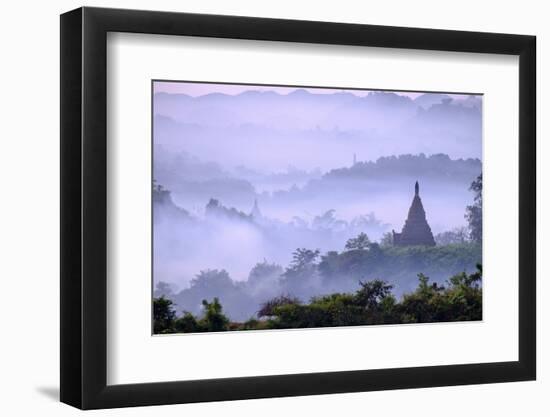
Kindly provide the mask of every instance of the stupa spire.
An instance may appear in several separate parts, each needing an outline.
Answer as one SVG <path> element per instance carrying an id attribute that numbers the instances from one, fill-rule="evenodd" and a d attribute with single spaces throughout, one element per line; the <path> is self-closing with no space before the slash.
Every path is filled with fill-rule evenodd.
<path id="1" fill-rule="evenodd" d="M 430 227 L 426 219 L 426 215 L 419 193 L 419 184 L 417 180 L 415 183 L 415 194 L 411 205 L 409 209 L 408 215 L 401 233 L 393 232 L 393 241 L 395 246 L 412 246 L 416 245 L 435 246 L 435 241 Z"/>
<path id="2" fill-rule="evenodd" d="M 250 214 L 253 218 L 259 219 L 262 218 L 262 215 L 260 210 L 258 204 L 257 198 L 254 199 L 254 204 Z"/>

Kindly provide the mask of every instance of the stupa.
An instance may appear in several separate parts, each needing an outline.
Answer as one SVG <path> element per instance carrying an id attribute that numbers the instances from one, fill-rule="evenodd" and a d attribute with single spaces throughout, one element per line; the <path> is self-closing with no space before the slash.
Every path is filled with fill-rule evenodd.
<path id="1" fill-rule="evenodd" d="M 250 216 L 257 220 L 262 218 L 263 217 L 258 205 L 257 199 L 254 200 L 254 205 L 251 211 Z"/>
<path id="2" fill-rule="evenodd" d="M 430 227 L 426 219 L 426 215 L 419 193 L 419 185 L 417 180 L 415 186 L 415 194 L 409 210 L 407 219 L 401 233 L 397 233 L 392 230 L 393 240 L 393 244 L 396 246 L 413 246 L 417 245 L 428 246 L 435 246 L 435 241 Z"/>

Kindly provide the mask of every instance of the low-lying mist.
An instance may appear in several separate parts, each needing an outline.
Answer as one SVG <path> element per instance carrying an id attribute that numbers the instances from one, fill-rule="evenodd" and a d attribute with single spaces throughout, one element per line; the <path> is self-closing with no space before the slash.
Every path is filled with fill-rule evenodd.
<path id="1" fill-rule="evenodd" d="M 416 287 L 419 272 L 426 274 L 434 281 L 442 283 L 452 275 L 463 271 L 472 272 L 481 260 L 481 246 L 468 241 L 464 208 L 473 200 L 468 181 L 447 181 L 443 178 L 421 182 L 421 195 L 434 235 L 443 237 L 435 240 L 446 244 L 420 252 L 391 247 L 390 231 L 401 231 L 413 194 L 414 177 L 403 177 L 371 182 L 355 178 L 327 178 L 326 173 L 321 180 L 313 179 L 304 186 L 269 193 L 253 194 L 242 199 L 247 203 L 231 205 L 225 203 L 215 189 L 211 190 L 210 198 L 201 200 L 195 195 L 175 195 L 157 184 L 154 193 L 154 281 L 158 286 L 156 294 L 171 297 L 179 311 L 201 312 L 201 300 L 218 297 L 231 320 L 244 320 L 255 315 L 262 303 L 275 296 L 286 295 L 299 297 L 305 301 L 317 295 L 356 290 L 360 282 L 371 279 L 382 279 L 393 285 L 397 296 Z M 293 268 L 298 250 L 308 250 L 315 254 L 308 271 L 300 278 L 301 286 L 284 279 L 285 275 Z M 364 233 L 370 244 L 354 255 L 347 247 L 348 241 Z M 190 211 L 181 203 L 187 201 Z"/>
<path id="2" fill-rule="evenodd" d="M 312 296 L 357 290 L 360 282 L 377 279 L 389 282 L 398 297 L 417 286 L 419 273 L 424 273 L 434 282 L 443 282 L 458 272 L 473 272 L 481 258 L 480 238 L 473 239 L 465 213 L 475 198 L 470 186 L 481 172 L 482 96 L 424 94 L 416 97 L 390 92 L 366 92 L 360 95 L 345 90 L 326 95 L 299 89 L 290 93 L 253 91 L 233 95 L 215 92 L 196 97 L 184 94 L 158 93 L 153 96 L 153 201 L 154 240 L 153 265 L 155 296 L 166 295 L 176 304 L 176 310 L 201 314 L 202 300 L 217 297 L 231 320 L 245 320 L 255 315 L 266 300 L 283 295 L 307 302 Z M 411 204 L 416 180 L 420 185 L 420 198 L 437 245 L 433 247 L 394 247 L 391 231 L 401 232 Z"/>

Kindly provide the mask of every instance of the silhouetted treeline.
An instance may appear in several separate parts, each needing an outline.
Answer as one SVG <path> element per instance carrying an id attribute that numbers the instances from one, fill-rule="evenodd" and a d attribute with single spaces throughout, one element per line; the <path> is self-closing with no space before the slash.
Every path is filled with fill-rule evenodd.
<path id="1" fill-rule="evenodd" d="M 461 273 L 450 277 L 444 286 L 430 282 L 428 277 L 422 273 L 418 274 L 418 284 L 415 290 L 406 294 L 398 301 L 392 290 L 392 285 L 380 280 L 360 282 L 357 291 L 348 293 L 335 293 L 323 296 L 311 297 L 308 303 L 302 303 L 297 297 L 279 296 L 269 300 L 261 305 L 256 315 L 243 322 L 232 322 L 225 314 L 220 300 L 216 297 L 210 302 L 202 300 L 202 314 L 196 315 L 186 312 L 177 317 L 173 302 L 163 297 L 154 298 L 154 333 L 187 333 L 242 330 L 277 329 L 415 323 L 425 323 L 482 320 L 482 268 L 478 263 L 477 271 L 471 274 Z"/>
<path id="2" fill-rule="evenodd" d="M 473 177 L 481 168 L 481 162 L 478 158 L 456 159 L 452 159 L 446 154 L 440 153 L 427 156 L 422 153 L 414 155 L 412 154 L 405 154 L 394 156 L 381 157 L 374 161 L 370 161 L 358 162 L 351 167 L 335 169 L 328 172 L 324 177 L 331 178 L 343 178 L 356 177 L 367 179 L 375 179 L 379 180 L 395 177 L 412 177 L 433 178 L 439 181 L 455 181 L 459 182 L 470 181 Z"/>
<path id="3" fill-rule="evenodd" d="M 177 292 L 164 282 L 158 283 L 155 292 L 155 297 L 164 297 L 174 302 L 179 311 L 185 310 L 198 315 L 202 310 L 202 300 L 206 299 L 211 300 L 216 297 L 223 303 L 226 314 L 234 321 L 245 320 L 257 312 L 261 303 L 280 294 L 287 294 L 306 300 L 315 295 L 354 290 L 360 281 L 370 281 L 382 277 L 392 283 L 395 295 L 399 297 L 404 293 L 414 290 L 416 282 L 414 278 L 419 270 L 431 277 L 433 282 L 442 283 L 451 274 L 463 271 L 469 273 L 475 271 L 475 264 L 481 262 L 481 245 L 473 242 L 431 247 L 404 247 L 382 246 L 375 242 L 366 243 L 367 236 L 359 234 L 357 238 L 349 239 L 346 251 L 330 251 L 322 254 L 317 250 L 299 248 L 294 251 L 292 260 L 286 268 L 265 260 L 256 264 L 250 272 L 247 281 L 234 281 L 226 270 L 211 269 L 200 271 L 191 282 L 189 287 Z"/>

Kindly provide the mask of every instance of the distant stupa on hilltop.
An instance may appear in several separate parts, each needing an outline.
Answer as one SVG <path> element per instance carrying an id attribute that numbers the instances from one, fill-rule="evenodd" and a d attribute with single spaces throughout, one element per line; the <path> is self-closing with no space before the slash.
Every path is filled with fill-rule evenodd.
<path id="1" fill-rule="evenodd" d="M 251 216 L 252 217 L 256 219 L 260 219 L 262 218 L 262 214 L 259 208 L 258 203 L 256 198 L 254 201 L 254 205 L 252 209 L 250 214 Z"/>
<path id="2" fill-rule="evenodd" d="M 435 241 L 430 227 L 426 219 L 426 215 L 419 193 L 419 185 L 417 180 L 415 186 L 415 194 L 409 210 L 407 219 L 401 233 L 397 233 L 392 230 L 393 240 L 393 244 L 396 246 L 413 246 L 417 245 L 430 246 L 435 246 Z"/>

